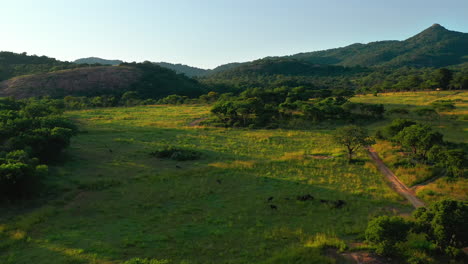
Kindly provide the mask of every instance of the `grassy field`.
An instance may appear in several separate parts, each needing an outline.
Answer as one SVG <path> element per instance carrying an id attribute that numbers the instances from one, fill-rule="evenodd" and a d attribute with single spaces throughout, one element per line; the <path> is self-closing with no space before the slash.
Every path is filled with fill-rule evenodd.
<path id="1" fill-rule="evenodd" d="M 332 245 L 344 249 L 348 243 L 361 239 L 369 217 L 382 214 L 410 211 L 410 207 L 391 191 L 365 154 L 361 153 L 361 163 L 348 165 L 339 147 L 331 142 L 328 130 L 303 131 L 297 130 L 251 130 L 193 127 L 187 124 L 208 114 L 208 107 L 188 106 L 148 106 L 144 107 L 102 109 L 71 112 L 66 114 L 78 121 L 83 132 L 74 139 L 65 165 L 53 168 L 52 175 L 47 181 L 53 200 L 20 211 L 9 208 L 2 209 L 0 228 L 0 263 L 120 263 L 134 257 L 144 257 L 180 263 L 341 263 L 329 257 L 319 257 L 321 246 Z M 154 158 L 148 154 L 164 144 L 200 150 L 204 154 L 200 160 L 179 162 Z M 339 210 L 318 200 L 346 200 L 346 205 Z M 309 194 L 316 198 L 312 201 L 297 201 L 295 196 Z M 329 159 L 315 159 L 314 155 L 325 156 Z M 271 209 L 270 204 L 276 205 L 277 209 Z M 273 196 L 271 203 L 266 200 Z"/>
<path id="2" fill-rule="evenodd" d="M 407 213 L 413 210 L 404 200 L 392 191 L 364 153 L 359 154 L 359 163 L 348 164 L 340 148 L 331 141 L 330 129 L 300 130 L 254 130 L 199 127 L 189 125 L 195 120 L 209 115 L 209 106 L 143 106 L 141 107 L 99 109 L 68 112 L 68 116 L 79 122 L 82 132 L 74 138 L 64 164 L 52 168 L 46 183 L 48 195 L 36 202 L 22 206 L 12 206 L 0 209 L 0 263 L 120 263 L 135 257 L 153 258 L 170 263 L 347 263 L 335 255 L 320 250 L 328 246 L 344 249 L 363 239 L 362 234 L 370 218 L 377 215 Z M 177 161 L 153 158 L 150 153 L 160 147 L 167 145 L 202 151 L 201 159 L 193 161 Z M 393 106 L 402 103 L 414 108 L 427 103 L 417 93 L 357 97 L 355 101 L 383 103 Z M 438 126 L 448 139 L 466 142 L 466 121 L 458 114 L 446 113 Z M 320 199 L 333 201 L 344 200 L 347 204 L 340 210 L 326 203 L 321 203 Z M 309 194 L 316 198 L 312 201 L 298 201 L 295 196 Z M 436 181 L 423 189 L 435 190 L 440 183 Z M 374 130 L 389 121 L 383 121 L 369 126 Z M 467 111 L 465 101 L 463 106 L 457 102 L 457 111 Z M 466 93 L 454 95 L 466 98 Z M 437 191 L 444 195 L 445 189 Z"/>

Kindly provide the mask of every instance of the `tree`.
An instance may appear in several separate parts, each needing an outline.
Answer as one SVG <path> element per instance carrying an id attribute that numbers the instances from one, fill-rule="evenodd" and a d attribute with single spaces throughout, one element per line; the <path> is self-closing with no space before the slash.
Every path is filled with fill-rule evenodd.
<path id="1" fill-rule="evenodd" d="M 446 148 L 439 145 L 434 145 L 428 153 L 428 160 L 432 162 L 439 167 L 446 168 L 447 176 L 452 177 L 463 177 L 468 166 L 467 153 L 462 149 L 453 149 L 447 150 Z"/>
<path id="2" fill-rule="evenodd" d="M 432 131 L 431 127 L 427 125 L 416 124 L 405 128 L 401 131 L 395 136 L 395 140 L 404 148 L 410 149 L 412 154 L 416 157 L 423 158 L 421 159 L 426 160 L 428 151 L 435 145 L 439 144 L 443 144 L 443 135 L 438 132 Z"/>
<path id="3" fill-rule="evenodd" d="M 384 130 L 384 135 L 390 139 L 391 139 L 395 136 L 401 131 L 405 128 L 416 124 L 416 122 L 410 120 L 404 119 L 394 119 L 391 124 L 385 127 Z"/>
<path id="4" fill-rule="evenodd" d="M 353 125 L 347 126 L 337 129 L 333 136 L 334 141 L 339 144 L 345 146 L 347 151 L 348 156 L 348 160 L 351 161 L 354 153 L 361 147 L 373 144 L 375 141 L 368 136 L 368 131 L 364 128 Z"/>
<path id="5" fill-rule="evenodd" d="M 127 106 L 132 106 L 137 105 L 139 100 L 139 96 L 137 92 L 135 91 L 128 91 L 124 93 L 121 98 L 121 104 Z"/>
<path id="6" fill-rule="evenodd" d="M 448 88 L 453 77 L 453 72 L 450 70 L 445 68 L 441 68 L 441 69 L 436 70 L 433 77 L 435 82 L 439 87 L 439 88 L 446 89 Z"/>
<path id="7" fill-rule="evenodd" d="M 428 208 L 421 207 L 416 210 L 414 214 L 416 221 L 416 231 L 424 233 L 429 240 L 434 242 L 436 246 L 450 254 L 454 254 L 459 249 L 468 244 L 468 217 L 468 203 L 460 201 L 450 200 L 443 200 L 433 204 Z"/>
<path id="8" fill-rule="evenodd" d="M 383 255 L 390 255 L 395 253 L 397 243 L 406 241 L 409 232 L 412 225 L 406 221 L 402 218 L 397 216 L 389 217 L 391 216 L 381 216 L 371 220 L 368 224 L 365 234 L 366 240 L 376 245 L 376 253 Z"/>

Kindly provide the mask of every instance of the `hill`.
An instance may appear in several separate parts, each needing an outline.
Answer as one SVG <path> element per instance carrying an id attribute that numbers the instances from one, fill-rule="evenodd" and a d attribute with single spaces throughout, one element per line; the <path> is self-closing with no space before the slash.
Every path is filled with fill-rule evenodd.
<path id="1" fill-rule="evenodd" d="M 203 69 L 187 65 L 181 64 L 175 64 L 164 62 L 155 62 L 155 64 L 159 65 L 159 66 L 174 70 L 178 73 L 180 73 L 184 74 L 189 77 L 201 77 L 208 76 L 225 71 L 236 68 L 236 67 L 247 64 L 248 63 L 230 63 L 221 65 L 213 69 Z"/>
<path id="2" fill-rule="evenodd" d="M 89 57 L 87 58 L 83 58 L 75 60 L 74 63 L 79 64 L 93 64 L 110 65 L 118 65 L 124 62 L 121 60 L 109 60 L 96 57 Z"/>
<path id="3" fill-rule="evenodd" d="M 296 59 L 303 60 L 315 63 L 349 66 L 378 66 L 401 67 L 405 66 L 416 67 L 443 67 L 463 63 L 468 61 L 468 33 L 450 31 L 438 24 L 435 24 L 418 34 L 403 41 L 381 41 L 364 44 L 357 43 L 345 47 L 320 51 L 295 54 L 288 57 Z"/>
<path id="4" fill-rule="evenodd" d="M 197 96 L 205 92 L 203 87 L 197 81 L 182 75 L 177 74 L 173 71 L 150 63 L 132 63 L 119 66 L 106 66 L 81 68 L 44 73 L 17 77 L 1 82 L 0 83 L 0 96 L 12 96 L 16 98 L 23 98 L 37 96 L 50 96 L 54 98 L 58 98 L 70 95 L 76 96 L 120 95 L 127 91 L 137 91 L 144 98 L 160 98 L 172 94 L 176 94 L 190 96 Z"/>
<path id="5" fill-rule="evenodd" d="M 186 76 L 191 77 L 198 76 L 202 76 L 206 75 L 209 71 L 209 70 L 199 68 L 186 65 L 182 64 L 175 64 L 164 62 L 154 62 L 154 64 L 173 70 L 177 73 L 185 74 Z"/>
<path id="6" fill-rule="evenodd" d="M 77 65 L 73 63 L 60 61 L 46 56 L 28 55 L 26 52 L 22 53 L 18 53 L 2 51 L 0 54 L 0 81 L 8 79 L 17 76 L 32 74 L 43 73 L 67 69 L 71 69 L 81 67 L 86 67 L 89 65 Z"/>

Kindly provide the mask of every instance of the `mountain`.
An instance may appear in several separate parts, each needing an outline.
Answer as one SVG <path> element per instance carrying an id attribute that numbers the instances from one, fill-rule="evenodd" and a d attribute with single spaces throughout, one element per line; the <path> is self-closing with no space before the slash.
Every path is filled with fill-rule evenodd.
<path id="1" fill-rule="evenodd" d="M 406 66 L 413 67 L 444 67 L 463 63 L 468 61 L 468 33 L 450 31 L 438 24 L 435 24 L 418 34 L 403 41 L 381 41 L 364 44 L 357 43 L 341 48 L 332 49 L 321 51 L 302 53 L 297 54 L 287 57 L 311 62 L 313 63 L 349 66 L 355 66 L 359 65 L 368 67 L 375 66 L 400 67 Z"/>
<path id="2" fill-rule="evenodd" d="M 209 74 L 210 70 L 203 69 L 186 65 L 182 64 L 175 64 L 164 62 L 154 62 L 154 64 L 173 70 L 177 73 L 181 73 L 184 74 L 189 77 L 199 76 L 203 76 Z"/>
<path id="3" fill-rule="evenodd" d="M 93 64 L 110 65 L 119 65 L 124 62 L 121 60 L 109 60 L 96 57 L 90 57 L 86 58 L 83 58 L 75 60 L 74 63 L 79 64 Z"/>
<path id="4" fill-rule="evenodd" d="M 120 95 L 127 91 L 137 91 L 142 98 L 151 98 L 158 99 L 172 94 L 176 94 L 188 96 L 198 96 L 206 92 L 204 87 L 195 80 L 185 76 L 177 74 L 173 71 L 150 63 L 125 63 L 120 66 L 106 66 L 86 67 L 43 73 L 21 76 L 16 77 L 0 82 L 0 97 L 12 96 L 16 98 L 22 98 L 44 96 L 49 96 L 53 98 L 62 98 L 65 96 L 88 96 L 111 95 Z"/>

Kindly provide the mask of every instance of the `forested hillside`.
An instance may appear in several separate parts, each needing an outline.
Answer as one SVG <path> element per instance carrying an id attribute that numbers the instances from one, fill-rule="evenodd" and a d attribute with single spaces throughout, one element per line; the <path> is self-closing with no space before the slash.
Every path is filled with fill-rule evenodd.
<path id="1" fill-rule="evenodd" d="M 468 34 L 454 31 L 448 30 L 438 24 L 434 25 L 414 36 L 403 41 L 381 41 L 364 44 L 357 43 L 346 47 L 314 52 L 302 53 L 290 56 L 290 57 L 315 63 L 326 64 L 334 64 L 346 66 L 378 66 L 401 67 L 405 66 L 416 67 L 443 67 L 467 62 L 468 58 Z"/>

